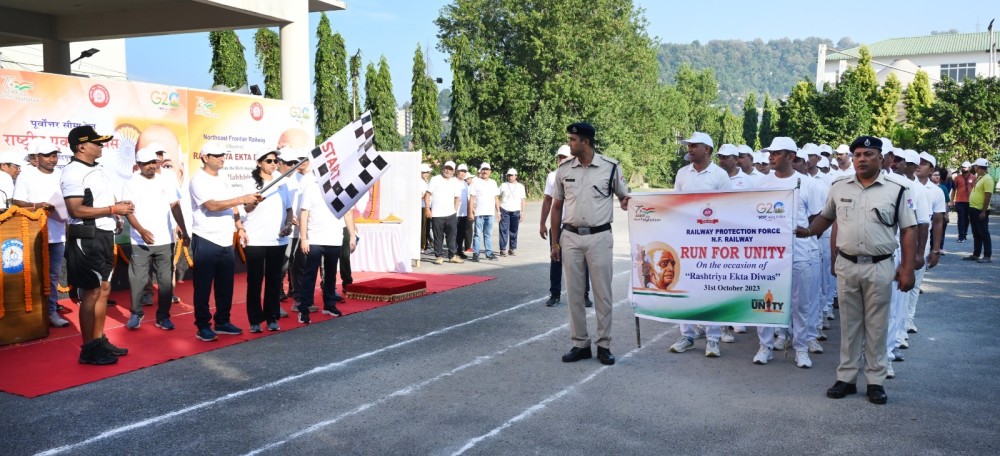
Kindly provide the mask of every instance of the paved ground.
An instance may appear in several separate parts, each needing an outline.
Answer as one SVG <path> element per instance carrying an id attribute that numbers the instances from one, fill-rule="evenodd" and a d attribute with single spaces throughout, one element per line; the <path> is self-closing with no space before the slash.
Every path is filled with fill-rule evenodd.
<path id="1" fill-rule="evenodd" d="M 906 362 L 896 364 L 897 379 L 887 381 L 889 405 L 870 405 L 861 394 L 841 400 L 826 399 L 823 392 L 833 383 L 839 337 L 834 329 L 825 354 L 813 355 L 813 369 L 797 369 L 792 358 L 779 356 L 765 367 L 750 364 L 757 347 L 755 334 L 739 336 L 736 344 L 723 344 L 721 359 L 703 357 L 704 340 L 696 342 L 698 350 L 672 355 L 666 348 L 678 337 L 676 325 L 643 321 L 643 348 L 636 349 L 633 314 L 625 299 L 627 280 L 627 234 L 623 213 L 617 210 L 614 344 L 619 364 L 606 368 L 595 360 L 563 365 L 558 357 L 570 347 L 565 305 L 547 309 L 548 264 L 545 245 L 537 233 L 539 203 L 529 204 L 517 256 L 499 261 L 437 266 L 425 263 L 421 271 L 495 275 L 498 280 L 398 304 L 161 365 L 32 400 L 0 393 L 0 454 L 253 454 L 788 454 L 1000 454 L 1000 374 L 1000 351 L 996 343 L 1000 264 L 981 265 L 959 260 L 972 244 L 955 244 L 955 225 L 950 225 L 942 264 L 926 276 L 917 319 L 920 332 L 912 337 Z M 17 375 L 16 366 L 3 366 L 6 375 Z"/>

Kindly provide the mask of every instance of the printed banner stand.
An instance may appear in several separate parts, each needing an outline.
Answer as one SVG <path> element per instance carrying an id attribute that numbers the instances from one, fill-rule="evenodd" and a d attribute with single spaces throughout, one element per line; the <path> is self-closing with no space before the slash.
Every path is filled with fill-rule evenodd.
<path id="1" fill-rule="evenodd" d="M 759 191 L 726 191 L 695 193 L 633 193 L 628 208 L 632 271 L 629 295 L 636 317 L 636 343 L 640 345 L 639 318 L 690 324 L 789 327 L 795 213 L 795 189 Z"/>

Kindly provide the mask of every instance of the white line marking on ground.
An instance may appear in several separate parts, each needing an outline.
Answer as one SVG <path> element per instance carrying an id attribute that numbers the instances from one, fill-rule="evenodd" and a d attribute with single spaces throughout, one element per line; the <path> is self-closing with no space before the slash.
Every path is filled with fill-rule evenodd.
<path id="1" fill-rule="evenodd" d="M 36 453 L 36 456 L 45 456 L 58 454 L 75 449 L 137 429 L 158 424 L 176 417 L 250 394 L 271 388 L 312 375 L 336 369 L 358 361 L 438 335 L 463 327 L 483 321 L 544 301 L 548 297 L 542 297 L 468 321 L 443 328 L 372 351 L 358 355 L 348 359 L 320 366 L 301 373 L 279 379 L 259 386 L 230 393 L 220 397 L 160 415 L 105 431 L 93 437 L 75 443 L 53 448 Z M 614 275 L 621 275 L 631 272 L 625 271 Z"/>
<path id="2" fill-rule="evenodd" d="M 581 386 L 587 383 L 612 366 L 603 366 L 588 376 L 538 403 L 530 407 L 520 414 L 512 418 L 498 427 L 485 434 L 470 440 L 460 449 L 452 454 L 452 456 L 460 455 L 471 449 L 484 440 L 495 436 L 517 423 L 546 408 L 549 404 L 558 400 L 571 393 Z M 647 347 L 667 334 L 669 330 L 658 335 L 643 346 Z M 643 348 L 634 348 L 619 359 L 623 360 L 628 358 Z"/>

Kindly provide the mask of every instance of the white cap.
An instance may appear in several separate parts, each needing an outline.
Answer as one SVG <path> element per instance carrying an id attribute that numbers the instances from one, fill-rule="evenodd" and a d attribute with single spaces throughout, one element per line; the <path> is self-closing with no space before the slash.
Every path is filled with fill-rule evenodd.
<path id="1" fill-rule="evenodd" d="M 775 137 L 769 147 L 762 149 L 762 152 L 771 153 L 769 152 L 776 151 L 786 150 L 788 151 L 797 152 L 798 148 L 795 143 L 791 138 L 787 137 Z"/>
<path id="2" fill-rule="evenodd" d="M 826 144 L 821 144 L 819 147 L 820 154 L 823 155 L 824 153 L 828 156 L 832 156 L 833 151 L 830 145 Z"/>
<path id="3" fill-rule="evenodd" d="M 714 144 L 711 138 L 708 134 L 700 132 L 694 132 L 690 138 L 686 140 L 682 140 L 681 145 L 698 144 L 704 144 L 714 149 Z"/>
<path id="4" fill-rule="evenodd" d="M 515 168 L 511 168 L 507 171 L 506 175 L 512 175 L 516 176 L 517 174 L 517 172 Z"/>
<path id="5" fill-rule="evenodd" d="M 13 164 L 20 166 L 27 166 L 28 164 L 24 159 L 23 152 L 19 151 L 11 150 L 7 150 L 0 153 L 0 164 L 4 164 L 8 163 Z"/>
<path id="6" fill-rule="evenodd" d="M 769 164 L 769 160 L 766 152 L 760 151 L 762 152 L 757 152 L 755 155 L 754 163 L 765 164 Z"/>
<path id="7" fill-rule="evenodd" d="M 817 166 L 820 168 L 829 168 L 830 166 L 830 162 L 828 158 L 826 157 L 822 157 L 819 162 Z"/>
<path id="8" fill-rule="evenodd" d="M 36 138 L 29 143 L 29 154 L 48 154 L 54 152 L 62 153 L 62 151 L 59 145 L 55 144 L 50 141 L 40 138 Z"/>
<path id="9" fill-rule="evenodd" d="M 892 152 L 894 155 L 898 155 L 897 150 L 894 146 L 890 139 L 883 137 L 879 138 L 882 142 L 881 156 L 884 156 Z"/>
<path id="10" fill-rule="evenodd" d="M 301 158 L 299 152 L 298 154 L 294 148 L 286 146 L 278 149 L 278 158 L 283 161 L 288 162 L 297 162 Z"/>
<path id="11" fill-rule="evenodd" d="M 487 162 L 483 162 L 481 166 L 480 165 L 479 170 L 491 170 L 491 167 L 489 163 Z"/>
<path id="12" fill-rule="evenodd" d="M 978 167 L 988 168 L 990 166 L 989 165 L 988 161 L 984 158 L 978 158 L 973 164 Z"/>
<path id="13" fill-rule="evenodd" d="M 970 168 L 972 165 L 973 164 L 968 161 L 964 161 L 961 165 L 962 168 Z"/>
<path id="14" fill-rule="evenodd" d="M 571 154 L 571 150 L 569 146 L 565 144 L 562 144 L 558 149 L 556 155 L 564 157 L 569 157 L 573 154 Z"/>
<path id="15" fill-rule="evenodd" d="M 430 165 L 426 163 L 422 163 L 420 166 L 420 172 L 423 173 L 428 173 L 432 171 L 432 169 Z"/>
<path id="16" fill-rule="evenodd" d="M 937 163 L 936 158 L 932 155 L 927 152 L 920 152 L 918 156 L 920 160 L 923 160 L 928 162 L 933 166 L 931 167 L 936 167 Z"/>
<path id="17" fill-rule="evenodd" d="M 813 143 L 806 143 L 800 150 L 805 153 L 807 157 L 811 155 L 820 155 L 820 151 L 819 146 Z"/>
<path id="18" fill-rule="evenodd" d="M 449 160 L 444 164 L 443 168 L 447 168 L 449 167 L 453 169 L 455 169 L 456 165 L 455 162 Z"/>
<path id="19" fill-rule="evenodd" d="M 739 149 L 735 145 L 731 144 L 723 144 L 719 149 L 717 153 L 718 156 L 734 156 L 734 157 L 739 155 Z"/>
<path id="20" fill-rule="evenodd" d="M 804 149 L 799 149 L 795 154 L 797 159 L 802 159 L 806 161 L 810 160 L 809 159 L 809 154 L 807 150 L 803 148 Z"/>
<path id="21" fill-rule="evenodd" d="M 255 155 L 255 160 L 259 162 L 262 158 L 271 153 L 275 153 L 277 155 L 279 151 L 273 148 L 270 148 L 266 147 L 257 151 Z"/>
<path id="22" fill-rule="evenodd" d="M 914 150 L 910 149 L 900 150 L 898 148 L 894 154 L 895 155 L 900 152 L 902 156 L 908 164 L 919 164 L 920 159 L 918 153 Z"/>
<path id="23" fill-rule="evenodd" d="M 836 154 L 840 155 L 841 154 L 845 154 L 850 155 L 851 153 L 850 148 L 848 145 L 844 144 L 840 144 L 836 149 Z"/>
<path id="24" fill-rule="evenodd" d="M 740 155 L 745 154 L 749 155 L 754 156 L 754 152 L 752 148 L 750 146 L 743 144 L 737 146 L 737 149 Z"/>
<path id="25" fill-rule="evenodd" d="M 226 155 L 226 149 L 221 143 L 214 141 L 210 141 L 203 144 L 200 151 L 200 155 Z"/>
<path id="26" fill-rule="evenodd" d="M 458 164 L 457 171 L 468 171 L 468 168 L 466 164 L 464 163 L 459 165 Z"/>
<path id="27" fill-rule="evenodd" d="M 158 160 L 156 154 L 158 150 L 150 146 L 146 146 L 137 151 L 135 159 L 137 164 L 141 164 L 150 162 L 154 162 Z"/>

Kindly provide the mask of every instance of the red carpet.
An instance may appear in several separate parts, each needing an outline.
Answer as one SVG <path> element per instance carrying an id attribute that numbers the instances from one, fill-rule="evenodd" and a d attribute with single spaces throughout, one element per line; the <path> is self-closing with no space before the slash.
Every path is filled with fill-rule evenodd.
<path id="1" fill-rule="evenodd" d="M 77 360 L 82 342 L 78 327 L 77 306 L 65 299 L 62 303 L 72 311 L 64 316 L 72 324 L 65 328 L 51 328 L 47 338 L 24 343 L 0 347 L 0 365 L 9 369 L 8 375 L 0 376 L 0 391 L 31 398 L 115 376 L 170 361 L 265 337 L 301 327 L 294 315 L 279 320 L 282 331 L 249 334 L 245 304 L 245 274 L 237 274 L 231 320 L 245 331 L 242 335 L 220 335 L 215 342 L 203 342 L 195 338 L 193 307 L 189 304 L 193 291 L 191 282 L 178 283 L 175 293 L 183 302 L 172 305 L 171 318 L 177 329 L 165 331 L 155 327 L 155 307 L 144 307 L 145 318 L 138 330 L 129 330 L 124 326 L 130 315 L 128 290 L 112 292 L 111 298 L 117 301 L 118 305 L 109 307 L 104 332 L 114 344 L 130 349 L 129 355 L 119 358 L 119 363 L 109 366 L 80 365 Z M 479 276 L 435 274 L 354 273 L 355 282 L 382 277 L 412 278 L 427 281 L 427 294 L 438 293 L 490 280 L 494 277 Z M 345 316 L 396 303 L 365 301 L 349 299 L 337 305 Z M 318 324 L 334 318 L 317 312 L 311 314 L 312 324 Z M 288 311 L 292 301 L 282 302 L 282 307 Z M 317 289 L 317 302 L 322 302 L 320 293 Z"/>

